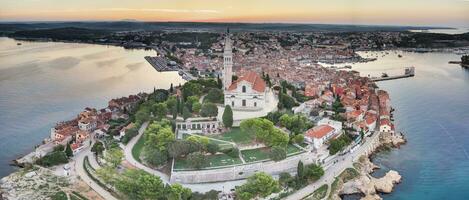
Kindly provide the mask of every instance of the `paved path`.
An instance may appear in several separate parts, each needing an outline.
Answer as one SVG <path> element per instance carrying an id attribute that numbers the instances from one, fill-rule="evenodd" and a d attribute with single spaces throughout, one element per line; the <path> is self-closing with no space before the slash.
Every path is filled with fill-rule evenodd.
<path id="1" fill-rule="evenodd" d="M 116 198 L 105 189 L 103 188 L 92 180 L 88 175 L 85 170 L 83 165 L 85 157 L 87 156 L 90 161 L 90 163 L 94 156 L 92 152 L 90 151 L 91 147 L 91 144 L 90 147 L 88 147 L 82 150 L 75 158 L 75 169 L 78 176 L 89 186 L 95 191 L 102 197 L 107 200 L 117 200 L 117 198 Z"/>
<path id="2" fill-rule="evenodd" d="M 159 176 L 164 183 L 169 183 L 169 176 L 157 170 L 155 170 L 142 164 L 135 159 L 132 154 L 132 151 L 133 147 L 138 141 L 143 134 L 145 130 L 149 123 L 150 122 L 144 122 L 138 131 L 138 135 L 131 139 L 125 146 L 121 144 L 121 146 L 124 150 L 124 156 L 125 158 L 128 162 L 136 167 L 156 176 Z"/>
<path id="3" fill-rule="evenodd" d="M 361 156 L 365 154 L 368 149 L 372 146 L 375 141 L 379 139 L 379 131 L 371 137 L 366 137 L 365 143 L 360 146 L 357 150 L 352 153 L 348 153 L 342 156 L 338 156 L 330 161 L 325 165 L 329 166 L 325 171 L 325 175 L 315 182 L 297 191 L 284 199 L 288 200 L 296 200 L 304 198 L 312 193 L 322 185 L 327 184 L 330 186 L 337 176 L 341 174 L 346 168 L 353 167 L 353 163 Z"/>

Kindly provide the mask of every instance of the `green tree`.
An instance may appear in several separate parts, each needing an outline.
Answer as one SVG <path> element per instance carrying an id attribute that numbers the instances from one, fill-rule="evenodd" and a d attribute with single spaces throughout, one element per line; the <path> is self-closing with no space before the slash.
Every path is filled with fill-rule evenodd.
<path id="1" fill-rule="evenodd" d="M 118 148 L 114 148 L 106 150 L 104 158 L 105 162 L 106 160 L 107 165 L 115 168 L 116 167 L 122 162 L 123 156 L 123 151 Z"/>
<path id="2" fill-rule="evenodd" d="M 175 105 L 172 107 L 172 111 L 170 112 L 172 112 L 172 116 L 173 120 L 177 118 L 178 113 L 177 110 L 177 106 Z"/>
<path id="3" fill-rule="evenodd" d="M 175 136 L 171 129 L 171 127 L 165 126 L 154 132 L 149 131 L 147 135 L 146 136 L 145 147 L 148 148 L 153 148 L 157 149 L 161 151 L 166 151 L 167 146 L 175 140 Z"/>
<path id="4" fill-rule="evenodd" d="M 153 94 L 154 96 L 155 101 L 159 103 L 162 102 L 166 101 L 169 95 L 168 91 L 163 89 L 157 89 L 159 90 L 155 90 Z"/>
<path id="5" fill-rule="evenodd" d="M 220 78 L 218 74 L 217 77 L 217 85 L 219 89 L 222 89 L 223 88 L 223 84 L 221 79 Z"/>
<path id="6" fill-rule="evenodd" d="M 286 149 L 278 146 L 273 146 L 271 150 L 270 155 L 269 155 L 271 159 L 275 161 L 279 161 L 285 159 L 287 155 L 286 153 Z"/>
<path id="7" fill-rule="evenodd" d="M 222 90 L 220 89 L 215 88 L 211 88 L 206 96 L 205 96 L 204 100 L 205 102 L 218 103 L 223 103 L 224 99 L 224 95 Z"/>
<path id="8" fill-rule="evenodd" d="M 143 157 L 145 161 L 151 165 L 156 166 L 160 166 L 166 163 L 166 162 L 168 158 L 168 153 L 165 151 L 160 151 L 160 150 L 156 148 L 152 148 L 144 147 L 143 150 Z"/>
<path id="9" fill-rule="evenodd" d="M 185 120 L 191 117 L 192 115 L 192 114 L 187 107 L 184 107 L 183 110 L 183 119 Z"/>
<path id="10" fill-rule="evenodd" d="M 259 197 L 259 196 L 264 198 L 268 196 L 273 193 L 280 191 L 279 183 L 273 178 L 269 175 L 264 172 L 260 172 L 253 175 L 253 176 L 249 177 L 246 183 L 240 186 L 235 190 L 237 198 L 244 200 L 253 199 Z"/>
<path id="11" fill-rule="evenodd" d="M 202 106 L 203 105 L 198 102 L 195 102 L 194 104 L 193 102 L 192 109 L 193 112 L 198 114 L 200 111 Z"/>
<path id="12" fill-rule="evenodd" d="M 297 169 L 297 176 L 299 179 L 303 179 L 305 178 L 304 169 L 304 165 L 302 161 L 301 160 L 298 162 Z"/>
<path id="13" fill-rule="evenodd" d="M 43 157 L 36 160 L 36 164 L 46 167 L 48 167 L 56 165 L 68 163 L 68 158 L 65 152 L 61 151 L 57 151 L 49 153 Z"/>
<path id="14" fill-rule="evenodd" d="M 91 149 L 91 151 L 95 153 L 95 155 L 102 155 L 102 153 L 105 149 L 103 143 L 99 141 L 98 141 L 96 142 L 95 142 Z"/>
<path id="15" fill-rule="evenodd" d="M 125 199 L 161 199 L 165 197 L 165 188 L 163 183 L 159 177 L 149 174 L 142 170 L 129 169 L 122 174 L 117 181 L 115 186 L 117 190 L 129 197 Z"/>
<path id="16" fill-rule="evenodd" d="M 226 105 L 224 111 L 222 118 L 223 123 L 225 127 L 230 128 L 232 127 L 233 123 L 233 113 L 230 105 Z"/>
<path id="17" fill-rule="evenodd" d="M 140 109 L 136 112 L 135 117 L 135 122 L 138 124 L 143 124 L 143 122 L 148 121 L 148 120 L 150 116 L 150 111 L 148 109 L 144 108 L 142 109 Z"/>
<path id="18" fill-rule="evenodd" d="M 279 181 L 280 185 L 284 186 L 285 187 L 290 187 L 294 181 L 295 180 L 291 175 L 291 174 L 287 172 L 283 172 L 279 174 Z"/>
<path id="19" fill-rule="evenodd" d="M 171 185 L 166 185 L 165 192 L 166 196 L 165 196 L 167 200 L 187 200 L 191 198 L 192 192 L 189 188 L 185 188 L 179 184 L 176 183 Z"/>
<path id="20" fill-rule="evenodd" d="M 177 100 L 176 96 L 170 96 L 166 101 L 167 108 L 171 108 L 175 106 L 177 104 Z"/>
<path id="21" fill-rule="evenodd" d="M 183 99 L 185 100 L 188 98 L 186 97 L 193 96 L 193 95 L 200 96 L 201 95 L 203 90 L 203 86 L 202 85 L 198 83 L 193 81 L 188 81 L 190 82 L 187 82 L 183 85 L 181 91 L 182 89 Z"/>
<path id="22" fill-rule="evenodd" d="M 216 105 L 212 103 L 204 103 L 202 106 L 200 113 L 203 117 L 213 117 L 218 115 L 218 109 Z"/>
<path id="23" fill-rule="evenodd" d="M 187 156 L 187 160 L 193 168 L 199 169 L 205 166 L 206 162 L 206 158 L 204 154 L 200 152 L 194 152 L 192 153 L 191 153 Z"/>
<path id="24" fill-rule="evenodd" d="M 304 135 L 303 134 L 299 134 L 295 136 L 294 135 L 293 141 L 294 143 L 299 144 L 303 143 L 304 139 Z"/>
<path id="25" fill-rule="evenodd" d="M 116 168 L 109 166 L 105 166 L 96 170 L 96 172 L 97 176 L 107 184 L 114 185 L 117 180 L 118 175 L 117 174 Z"/>
<path id="26" fill-rule="evenodd" d="M 160 119 L 165 117 L 168 112 L 167 105 L 164 103 L 157 103 L 152 106 L 152 111 L 155 116 L 156 117 Z"/>
<path id="27" fill-rule="evenodd" d="M 67 144 L 65 151 L 65 152 L 67 156 L 68 157 L 72 157 L 73 156 L 73 152 L 71 148 L 70 144 Z"/>
<path id="28" fill-rule="evenodd" d="M 174 91 L 173 84 L 172 82 L 169 89 L 169 93 L 171 93 L 171 95 Z"/>
<path id="29" fill-rule="evenodd" d="M 209 143 L 207 146 L 207 151 L 212 154 L 213 154 L 213 155 L 217 153 L 220 149 L 218 145 L 214 143 Z"/>
<path id="30" fill-rule="evenodd" d="M 168 146 L 168 151 L 169 157 L 174 158 L 178 158 L 182 156 L 188 155 L 190 153 L 198 151 L 200 151 L 204 148 L 198 142 L 194 142 L 185 140 L 177 140 L 173 142 Z"/>
<path id="31" fill-rule="evenodd" d="M 185 140 L 195 142 L 200 144 L 201 145 L 205 148 L 209 143 L 209 138 L 203 136 L 199 136 L 194 135 L 190 136 Z"/>
<path id="32" fill-rule="evenodd" d="M 311 181 L 316 181 L 321 177 L 324 175 L 324 171 L 322 167 L 320 165 L 312 164 L 307 166 L 306 165 L 305 172 L 305 177 Z"/>

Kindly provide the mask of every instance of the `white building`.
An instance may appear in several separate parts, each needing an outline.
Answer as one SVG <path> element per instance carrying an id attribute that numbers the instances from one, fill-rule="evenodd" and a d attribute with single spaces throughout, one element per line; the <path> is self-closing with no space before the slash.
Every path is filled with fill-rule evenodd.
<path id="1" fill-rule="evenodd" d="M 387 119 L 382 119 L 380 120 L 380 124 L 379 131 L 382 132 L 393 132 L 393 126 L 391 122 Z"/>
<path id="2" fill-rule="evenodd" d="M 306 131 L 305 136 L 305 140 L 309 143 L 313 144 L 314 149 L 318 149 L 329 140 L 334 137 L 338 137 L 342 132 L 342 123 L 338 121 L 331 120 L 326 118 L 323 118 L 318 122 L 316 126 Z"/>
<path id="3" fill-rule="evenodd" d="M 263 79 L 254 72 L 248 72 L 247 74 L 241 77 L 230 85 L 230 86 L 225 92 L 225 97 L 224 99 L 225 105 L 230 105 L 233 110 L 246 110 L 253 111 L 262 110 L 264 107 L 266 99 L 266 85 Z"/>
<path id="4" fill-rule="evenodd" d="M 237 79 L 236 81 L 232 82 L 232 67 L 233 63 L 232 58 L 232 51 L 231 42 L 229 36 L 229 32 L 227 32 L 227 36 L 225 41 L 224 58 L 223 83 L 224 81 L 224 95 L 225 105 L 230 105 L 233 110 L 258 111 L 263 109 L 266 103 L 266 97 L 267 89 L 266 84 L 262 78 L 258 74 L 254 72 L 249 72 L 242 76 Z"/>

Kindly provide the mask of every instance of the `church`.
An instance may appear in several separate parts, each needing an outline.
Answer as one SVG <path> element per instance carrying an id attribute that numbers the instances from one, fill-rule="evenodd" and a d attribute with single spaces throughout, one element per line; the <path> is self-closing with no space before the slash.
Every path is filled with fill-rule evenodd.
<path id="1" fill-rule="evenodd" d="M 224 57 L 223 70 L 224 99 L 225 105 L 230 105 L 233 110 L 252 111 L 258 111 L 263 109 L 265 105 L 266 99 L 266 94 L 268 90 L 264 81 L 257 73 L 253 72 L 248 72 L 234 81 L 232 81 L 232 70 L 233 64 L 232 55 L 232 49 L 229 31 L 227 31 L 223 56 Z"/>

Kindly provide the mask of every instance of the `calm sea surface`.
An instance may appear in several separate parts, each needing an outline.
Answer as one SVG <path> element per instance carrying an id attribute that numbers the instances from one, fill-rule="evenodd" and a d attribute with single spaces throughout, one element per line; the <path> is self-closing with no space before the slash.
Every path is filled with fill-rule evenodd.
<path id="1" fill-rule="evenodd" d="M 176 73 L 157 73 L 142 57 L 153 53 L 144 51 L 129 51 L 121 48 L 82 44 L 46 43 L 24 43 L 20 46 L 16 46 L 16 41 L 2 38 L 0 44 L 0 177 L 8 174 L 13 169 L 7 166 L 8 162 L 16 156 L 30 150 L 33 145 L 38 143 L 49 134 L 49 129 L 55 122 L 72 117 L 87 106 L 103 107 L 109 99 L 141 91 L 151 91 L 154 86 L 167 88 L 171 82 L 176 84 L 182 81 Z M 364 57 L 378 57 L 377 61 L 366 63 L 354 64 L 353 68 L 363 75 L 380 76 L 383 71 L 390 75 L 403 73 L 403 67 L 416 66 L 416 76 L 412 78 L 381 82 L 378 85 L 390 93 L 395 112 L 397 130 L 405 133 L 409 142 L 400 149 L 381 153 L 373 158 L 383 169 L 375 174 L 379 175 L 390 169 L 398 170 L 403 176 L 403 181 L 392 194 L 382 196 L 386 199 L 407 199 L 411 200 L 430 199 L 469 199 L 469 71 L 455 65 L 446 64 L 451 60 L 459 60 L 461 56 L 444 53 L 430 53 L 422 54 L 388 51 L 390 52 L 362 52 Z M 404 57 L 398 58 L 398 53 Z"/>
<path id="2" fill-rule="evenodd" d="M 50 129 L 56 122 L 69 119 L 75 116 L 85 107 L 94 107 L 99 108 L 106 107 L 109 100 L 113 98 L 135 94 L 142 91 L 150 92 L 155 88 L 169 88 L 171 83 L 178 84 L 183 82 L 176 72 L 158 73 L 143 57 L 149 55 L 154 55 L 154 51 L 132 50 L 126 50 L 119 47 L 82 44 L 46 42 L 21 42 L 23 45 L 17 45 L 17 41 L 6 38 L 0 38 L 0 178 L 7 175 L 15 169 L 9 166 L 10 161 L 23 154 L 31 151 L 35 145 L 40 143 L 44 138 L 49 136 Z"/>
<path id="3" fill-rule="evenodd" d="M 403 73 L 403 67 L 414 66 L 416 69 L 416 76 L 412 78 L 381 82 L 378 83 L 379 87 L 386 90 L 390 93 L 392 104 L 395 109 L 395 122 L 398 131 L 403 131 L 409 142 L 400 149 L 380 153 L 373 158 L 374 162 L 383 168 L 375 174 L 381 176 L 389 169 L 397 170 L 403 177 L 402 183 L 397 186 L 395 191 L 391 194 L 382 196 L 387 200 L 462 200 L 469 199 L 469 69 L 464 69 L 457 65 L 447 64 L 451 60 L 461 60 L 459 55 L 444 53 L 431 53 L 421 54 L 389 51 L 380 53 L 372 52 L 361 54 L 366 57 L 378 57 L 378 61 L 353 65 L 353 69 L 360 71 L 363 76 L 380 76 L 382 72 L 387 72 L 389 75 Z M 401 54 L 403 58 L 398 58 L 397 54 Z"/>

